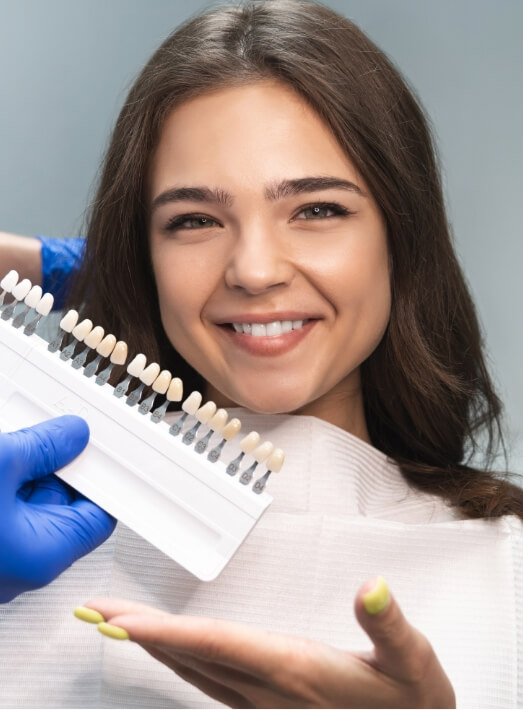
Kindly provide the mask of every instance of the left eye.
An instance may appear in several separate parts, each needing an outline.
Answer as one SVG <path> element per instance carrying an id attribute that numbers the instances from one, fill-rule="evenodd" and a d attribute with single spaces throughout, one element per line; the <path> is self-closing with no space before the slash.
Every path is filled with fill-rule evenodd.
<path id="1" fill-rule="evenodd" d="M 299 215 L 304 214 L 306 219 L 320 219 L 349 214 L 348 210 L 340 205 L 328 203 L 318 203 L 303 208 L 299 213 Z"/>

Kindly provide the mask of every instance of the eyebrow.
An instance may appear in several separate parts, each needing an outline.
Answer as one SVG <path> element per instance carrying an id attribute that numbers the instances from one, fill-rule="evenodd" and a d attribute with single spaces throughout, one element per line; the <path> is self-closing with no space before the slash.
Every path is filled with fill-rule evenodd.
<path id="1" fill-rule="evenodd" d="M 336 177 L 326 176 L 296 178 L 294 179 L 287 179 L 275 184 L 267 186 L 265 190 L 265 198 L 269 201 L 276 201 L 294 195 L 330 189 L 343 189 L 357 194 L 363 197 L 368 195 L 357 185 L 350 181 Z M 234 197 L 225 190 L 199 186 L 190 187 L 189 186 L 171 188 L 163 192 L 154 199 L 151 207 L 152 211 L 159 207 L 168 203 L 183 201 L 207 202 L 229 207 L 233 204 Z"/>

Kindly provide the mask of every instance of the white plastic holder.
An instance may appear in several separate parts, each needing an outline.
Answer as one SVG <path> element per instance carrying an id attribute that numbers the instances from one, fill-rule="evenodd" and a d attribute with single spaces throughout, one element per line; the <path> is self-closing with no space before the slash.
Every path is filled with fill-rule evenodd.
<path id="1" fill-rule="evenodd" d="M 48 353 L 46 341 L 36 334 L 27 336 L 12 326 L 10 321 L 0 321 L 0 430 L 12 431 L 64 414 L 76 414 L 86 419 L 91 432 L 88 447 L 73 462 L 55 474 L 151 543 L 202 581 L 212 581 L 222 571 L 272 501 L 268 493 L 258 495 L 227 475 L 222 461 L 211 463 L 168 433 L 168 426 L 164 421 L 156 424 L 113 396 L 113 387 L 108 384 L 99 386 L 59 358 L 59 352 Z"/>

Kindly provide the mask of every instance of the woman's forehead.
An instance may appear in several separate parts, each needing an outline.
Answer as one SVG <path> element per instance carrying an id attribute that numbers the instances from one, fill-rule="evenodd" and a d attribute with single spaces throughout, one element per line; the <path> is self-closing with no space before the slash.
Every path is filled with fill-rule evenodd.
<path id="1" fill-rule="evenodd" d="M 337 176 L 361 182 L 356 170 L 331 131 L 311 107 L 297 94 L 286 86 L 274 81 L 260 81 L 245 86 L 224 88 L 190 99 L 174 109 L 165 121 L 151 165 L 150 180 L 152 199 L 160 191 L 183 178 L 184 182 L 203 181 L 217 185 L 221 183 L 263 186 L 282 178 L 324 174 Z"/>

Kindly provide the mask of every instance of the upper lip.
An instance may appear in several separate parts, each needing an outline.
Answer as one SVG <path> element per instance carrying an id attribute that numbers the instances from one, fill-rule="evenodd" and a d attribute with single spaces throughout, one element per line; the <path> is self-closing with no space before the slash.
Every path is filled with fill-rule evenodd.
<path id="1" fill-rule="evenodd" d="M 306 313 L 299 311 L 281 311 L 283 312 L 259 313 L 246 313 L 236 314 L 225 317 L 221 317 L 215 321 L 218 325 L 234 323 L 256 323 L 265 324 L 278 321 L 315 320 L 321 318 L 316 314 Z"/>

